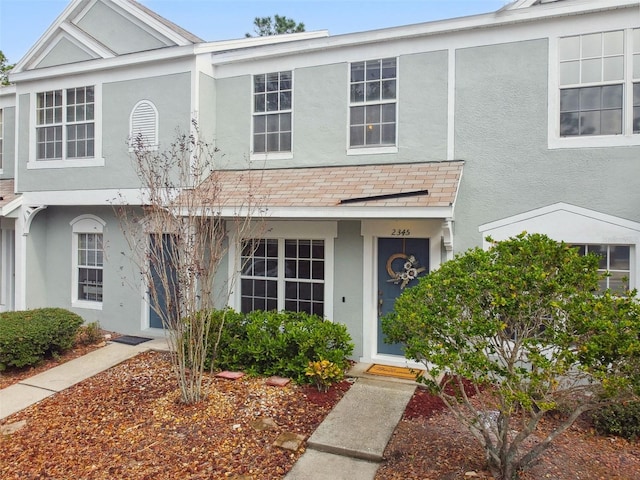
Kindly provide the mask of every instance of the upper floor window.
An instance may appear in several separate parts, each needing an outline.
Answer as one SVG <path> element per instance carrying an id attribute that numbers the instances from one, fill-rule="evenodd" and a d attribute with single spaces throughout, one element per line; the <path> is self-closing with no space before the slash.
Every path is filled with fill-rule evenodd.
<path id="1" fill-rule="evenodd" d="M 634 145 L 640 143 L 640 138 L 634 135 L 640 133 L 640 42 L 640 28 L 577 35 L 560 38 L 554 51 L 557 56 L 557 99 L 550 102 L 550 147 Z"/>
<path id="2" fill-rule="evenodd" d="M 53 160 L 91 158 L 95 156 L 95 132 L 94 115 L 95 103 L 93 86 L 47 91 L 36 94 L 36 160 Z"/>
<path id="3" fill-rule="evenodd" d="M 253 76 L 253 153 L 264 154 L 274 152 L 290 152 L 292 148 L 292 112 L 293 90 L 293 78 L 291 70 Z"/>
<path id="4" fill-rule="evenodd" d="M 396 146 L 396 109 L 397 87 L 397 62 L 395 58 L 388 58 L 384 59 L 351 63 L 350 74 L 350 117 L 349 148 L 392 146 Z"/>

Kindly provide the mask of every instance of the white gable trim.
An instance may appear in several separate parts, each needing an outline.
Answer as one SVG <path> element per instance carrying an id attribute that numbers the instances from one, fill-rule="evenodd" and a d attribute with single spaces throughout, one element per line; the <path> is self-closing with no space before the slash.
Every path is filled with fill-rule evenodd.
<path id="1" fill-rule="evenodd" d="M 504 240 L 524 232 L 544 234 L 555 240 L 573 244 L 590 244 L 629 245 L 631 249 L 631 257 L 630 288 L 640 288 L 640 223 L 564 203 L 550 205 L 479 226 L 479 230 L 483 236 L 483 247 L 488 248 L 489 244 L 484 238 L 488 236 L 497 241 Z"/>

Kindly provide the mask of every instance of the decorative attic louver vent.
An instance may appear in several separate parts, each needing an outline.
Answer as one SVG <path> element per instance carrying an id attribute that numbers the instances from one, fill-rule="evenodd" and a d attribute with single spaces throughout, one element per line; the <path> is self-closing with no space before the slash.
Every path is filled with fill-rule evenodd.
<path id="1" fill-rule="evenodd" d="M 132 110 L 130 118 L 130 147 L 132 148 L 140 146 L 144 146 L 144 148 L 153 150 L 157 149 L 158 145 L 157 130 L 158 132 L 158 114 L 155 105 L 149 101 L 144 100 L 137 103 Z"/>

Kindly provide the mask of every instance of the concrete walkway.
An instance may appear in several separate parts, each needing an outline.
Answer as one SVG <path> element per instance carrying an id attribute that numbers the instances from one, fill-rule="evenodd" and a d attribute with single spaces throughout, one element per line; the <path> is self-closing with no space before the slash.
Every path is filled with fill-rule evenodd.
<path id="1" fill-rule="evenodd" d="M 343 397 L 307 441 L 307 449 L 284 479 L 290 480 L 372 480 L 383 458 L 384 450 L 416 387 L 414 382 L 372 376 L 363 373 L 367 365 L 359 364 L 348 373 L 356 378 L 354 384 Z M 150 350 L 168 351 L 167 341 L 163 339 L 155 339 L 135 346 L 113 343 L 20 382 L 0 391 L 0 420 L 143 352 Z"/>
<path id="2" fill-rule="evenodd" d="M 152 350 L 168 350 L 166 339 L 155 339 L 135 346 L 112 342 L 83 356 L 70 361 L 12 385 L 0 391 L 0 420 L 5 418 L 27 407 L 76 384 L 96 374 L 114 366 L 145 351 Z"/>
<path id="3" fill-rule="evenodd" d="M 367 376 L 359 378 L 329 414 L 307 441 L 307 450 L 284 478 L 287 480 L 373 480 L 382 458 L 385 448 L 415 389 L 415 383 L 387 381 L 378 377 Z"/>

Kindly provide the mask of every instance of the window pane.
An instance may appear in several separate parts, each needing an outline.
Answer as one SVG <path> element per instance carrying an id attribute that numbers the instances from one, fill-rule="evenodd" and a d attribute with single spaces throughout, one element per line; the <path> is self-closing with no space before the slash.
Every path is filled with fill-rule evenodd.
<path id="1" fill-rule="evenodd" d="M 279 101 L 278 103 L 279 94 L 277 93 L 268 93 L 267 96 L 267 101 L 266 99 L 267 108 L 266 106 L 267 111 L 277 111 L 279 108 Z"/>
<path id="2" fill-rule="evenodd" d="M 602 111 L 601 116 L 601 129 L 600 134 L 607 135 L 618 134 L 622 134 L 622 109 L 617 110 L 606 110 Z"/>
<path id="3" fill-rule="evenodd" d="M 559 41 L 559 60 L 561 61 L 578 59 L 580 56 L 580 36 L 572 36 L 574 37 L 562 38 Z"/>
<path id="4" fill-rule="evenodd" d="M 302 300 L 311 300 L 311 290 L 312 284 L 308 283 L 300 283 L 298 284 L 299 290 L 299 298 Z"/>
<path id="5" fill-rule="evenodd" d="M 360 82 L 364 81 L 364 62 L 357 62 L 351 64 L 351 82 Z"/>
<path id="6" fill-rule="evenodd" d="M 280 89 L 283 90 L 288 90 L 292 88 L 292 75 L 291 71 L 287 71 L 283 72 L 280 72 Z"/>
<path id="7" fill-rule="evenodd" d="M 582 58 L 595 57 L 602 55 L 602 34 L 596 33 L 597 34 L 583 35 L 582 38 Z"/>
<path id="8" fill-rule="evenodd" d="M 382 99 L 388 100 L 389 99 L 396 99 L 396 80 L 388 80 L 382 82 Z"/>
<path id="9" fill-rule="evenodd" d="M 254 93 L 261 93 L 265 92 L 265 75 L 255 75 L 254 78 Z"/>
<path id="10" fill-rule="evenodd" d="M 588 253 L 590 253 L 599 256 L 599 269 L 605 270 L 608 268 L 607 261 L 607 252 L 608 250 L 607 245 L 588 245 Z"/>
<path id="11" fill-rule="evenodd" d="M 397 59 L 393 58 L 388 59 L 382 59 L 382 78 L 385 79 L 396 78 L 396 60 Z"/>
<path id="12" fill-rule="evenodd" d="M 366 78 L 369 82 L 369 80 L 376 80 L 380 79 L 381 73 L 381 63 L 379 59 L 374 61 L 366 61 Z"/>
<path id="13" fill-rule="evenodd" d="M 610 248 L 610 263 L 609 268 L 612 270 L 630 270 L 630 247 L 627 245 L 611 245 Z"/>
<path id="14" fill-rule="evenodd" d="M 565 85 L 578 84 L 580 81 L 580 61 L 574 61 L 572 62 L 565 62 L 560 64 L 560 85 Z"/>
<path id="15" fill-rule="evenodd" d="M 619 56 L 617 57 L 603 58 L 603 81 L 609 81 L 622 80 L 624 77 L 624 56 Z"/>
<path id="16" fill-rule="evenodd" d="M 566 89 L 561 91 L 560 104 L 560 108 L 561 112 L 572 111 L 578 111 L 580 103 L 580 89 Z"/>
<path id="17" fill-rule="evenodd" d="M 364 100 L 364 87 L 362 83 L 358 83 L 360 84 L 352 84 L 351 87 L 350 91 L 351 89 L 350 101 L 353 102 L 363 102 Z"/>
<path id="18" fill-rule="evenodd" d="M 379 101 L 381 96 L 380 87 L 380 82 L 368 82 L 366 85 L 366 101 Z"/>
<path id="19" fill-rule="evenodd" d="M 279 91 L 279 73 L 275 72 L 267 74 L 266 83 L 266 88 L 267 92 Z"/>
<path id="20" fill-rule="evenodd" d="M 257 133 L 264 133 L 266 130 L 266 117 L 262 115 L 258 116 L 254 116 L 254 132 Z"/>
<path id="21" fill-rule="evenodd" d="M 299 240 L 298 243 L 298 257 L 301 258 L 311 258 L 311 248 L 310 241 L 306 240 Z"/>
<path id="22" fill-rule="evenodd" d="M 291 133 L 289 132 L 287 133 L 281 133 L 280 136 L 280 151 L 291 151 Z"/>
<path id="23" fill-rule="evenodd" d="M 604 55 L 622 55 L 624 48 L 624 38 L 623 31 L 617 31 L 613 32 L 607 32 L 603 34 L 604 52 L 603 50 Z"/>
<path id="24" fill-rule="evenodd" d="M 267 118 L 267 132 L 275 132 L 279 131 L 279 115 L 275 114 L 277 115 L 268 115 Z"/>
<path id="25" fill-rule="evenodd" d="M 582 65 L 582 73 L 581 82 L 583 83 L 598 82 L 602 80 L 602 61 L 601 57 L 596 59 L 583 60 Z"/>
<path id="26" fill-rule="evenodd" d="M 292 94 L 291 90 L 286 92 L 281 92 L 280 95 L 280 109 L 282 110 L 286 110 L 291 109 L 292 103 Z"/>
<path id="27" fill-rule="evenodd" d="M 254 99 L 254 112 L 261 113 L 259 112 L 264 112 L 266 108 L 266 102 L 265 95 L 261 94 L 260 95 L 256 95 Z"/>
<path id="28" fill-rule="evenodd" d="M 395 122 L 396 118 L 395 116 L 396 112 L 396 107 L 395 103 L 391 104 L 388 104 L 382 105 L 382 122 L 385 123 Z"/>
<path id="29" fill-rule="evenodd" d="M 372 106 L 367 106 L 365 111 L 366 113 L 366 118 L 365 120 L 367 124 L 375 123 L 379 123 L 381 119 L 380 116 L 381 105 L 374 105 Z"/>
<path id="30" fill-rule="evenodd" d="M 580 105 L 582 110 L 593 109 L 600 109 L 601 105 L 601 87 L 592 87 L 590 88 L 584 88 L 580 89 Z"/>
<path id="31" fill-rule="evenodd" d="M 376 145 L 381 143 L 380 138 L 380 125 L 367 125 L 365 140 L 367 145 Z"/>
<path id="32" fill-rule="evenodd" d="M 296 278 L 298 277 L 297 268 L 297 261 L 294 259 L 288 259 L 290 260 L 285 260 L 285 278 Z"/>
<path id="33" fill-rule="evenodd" d="M 361 125 L 365 123 L 364 121 L 365 107 L 351 107 L 350 111 L 350 115 L 351 125 Z"/>
<path id="34" fill-rule="evenodd" d="M 580 135 L 596 135 L 600 134 L 600 114 L 599 110 L 594 112 L 583 112 L 580 116 Z"/>
<path id="35" fill-rule="evenodd" d="M 323 280 L 324 278 L 324 262 L 322 261 L 314 261 L 312 264 L 312 278 L 318 280 Z"/>
<path id="36" fill-rule="evenodd" d="M 284 114 L 280 114 L 280 127 L 281 131 L 290 131 L 291 129 L 291 115 L 290 113 L 286 113 Z"/>
<path id="37" fill-rule="evenodd" d="M 265 135 L 261 134 L 257 135 L 254 135 L 254 138 L 253 151 L 257 153 L 264 153 L 266 150 L 266 139 Z"/>
<path id="38" fill-rule="evenodd" d="M 350 127 L 350 146 L 364 146 L 364 128 L 361 126 L 357 127 Z"/>
<path id="39" fill-rule="evenodd" d="M 622 108 L 623 96 L 623 90 L 622 85 L 614 85 L 612 86 L 608 86 L 602 87 L 602 108 Z"/>
<path id="40" fill-rule="evenodd" d="M 381 138 L 382 144 L 395 144 L 395 133 L 396 131 L 395 124 L 391 125 L 382 125 L 381 130 L 382 140 Z"/>
<path id="41" fill-rule="evenodd" d="M 275 134 L 271 133 L 267 135 L 267 152 L 276 152 L 280 150 L 279 145 L 279 134 L 275 133 Z"/>

